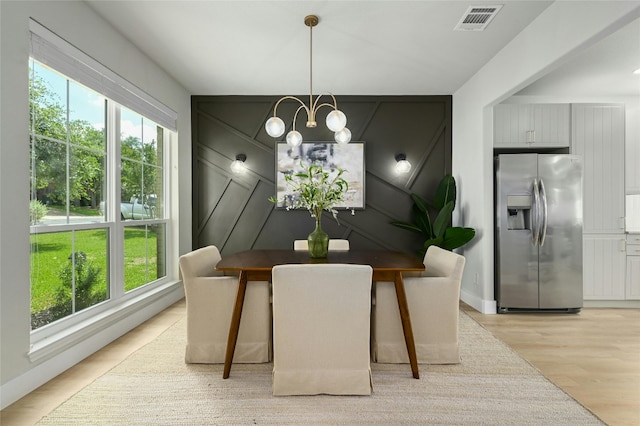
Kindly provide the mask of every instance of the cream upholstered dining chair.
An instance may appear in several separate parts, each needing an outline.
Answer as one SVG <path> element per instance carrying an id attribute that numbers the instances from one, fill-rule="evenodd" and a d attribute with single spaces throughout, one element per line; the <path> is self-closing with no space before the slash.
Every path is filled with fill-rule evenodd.
<path id="1" fill-rule="evenodd" d="M 372 268 L 368 265 L 322 264 L 294 265 L 276 265 L 272 271 L 273 303 L 273 395 L 306 395 L 323 394 L 346 395 L 371 395 L 370 346 L 370 325 Z"/>
<path id="2" fill-rule="evenodd" d="M 328 251 L 348 251 L 350 248 L 349 240 L 345 239 L 329 239 Z M 308 240 L 294 240 L 294 250 L 308 250 Z"/>
<path id="3" fill-rule="evenodd" d="M 187 342 L 184 360 L 188 363 L 223 363 L 225 358 L 229 330 L 239 282 L 238 276 L 224 276 L 222 272 L 216 271 L 215 266 L 222 259 L 217 247 L 212 245 L 195 250 L 180 257 L 179 263 L 185 289 L 187 324 Z M 271 323 L 269 282 L 248 282 L 237 342 L 233 363 L 261 363 L 270 361 L 271 347 Z"/>
<path id="4" fill-rule="evenodd" d="M 408 276 L 403 279 L 412 325 L 418 362 L 426 364 L 454 364 L 460 362 L 458 335 L 459 302 L 461 281 L 466 258 L 460 255 L 436 246 L 429 246 L 423 261 L 427 270 L 419 276 Z M 372 344 L 374 361 L 381 363 L 408 363 L 409 361 L 393 282 L 376 282 Z"/>

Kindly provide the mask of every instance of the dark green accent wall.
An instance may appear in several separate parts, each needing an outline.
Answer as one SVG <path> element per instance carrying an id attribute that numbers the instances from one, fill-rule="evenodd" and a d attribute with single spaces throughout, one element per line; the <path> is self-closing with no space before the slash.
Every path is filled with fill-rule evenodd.
<path id="1" fill-rule="evenodd" d="M 272 115 L 275 102 L 281 97 L 269 96 L 192 96 L 193 248 L 213 244 L 218 246 L 223 255 L 254 248 L 292 248 L 294 239 L 305 239 L 316 224 L 307 211 L 287 211 L 275 208 L 268 198 L 275 194 L 275 140 L 266 134 L 263 123 Z M 348 238 L 352 249 L 391 249 L 414 253 L 423 240 L 419 235 L 389 225 L 391 219 L 410 220 L 412 205 L 410 194 L 415 192 L 428 199 L 432 198 L 440 178 L 451 171 L 451 96 L 339 96 L 337 105 L 348 117 L 347 127 L 352 131 L 352 141 L 365 141 L 366 195 L 366 208 L 355 212 L 339 211 L 340 226 L 326 211 L 322 220 L 323 228 L 331 238 Z M 305 127 L 306 116 L 299 116 L 296 128 L 301 132 L 305 141 L 333 141 L 333 134 L 323 124 L 329 108 L 321 108 L 317 117 L 318 127 L 312 130 Z M 404 152 L 413 167 L 407 175 L 397 175 L 394 170 L 395 156 Z M 286 100 L 278 108 L 278 115 L 289 125 L 298 104 Z M 229 166 L 238 154 L 246 154 L 247 172 L 241 175 L 232 173 Z"/>

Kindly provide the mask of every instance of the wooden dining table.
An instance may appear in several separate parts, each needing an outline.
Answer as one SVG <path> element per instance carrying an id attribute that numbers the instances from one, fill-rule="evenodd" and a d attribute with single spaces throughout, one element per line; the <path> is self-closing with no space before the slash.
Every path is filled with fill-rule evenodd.
<path id="1" fill-rule="evenodd" d="M 237 339 L 247 285 L 248 281 L 271 281 L 271 271 L 274 266 L 285 264 L 353 264 L 370 265 L 373 270 L 372 281 L 394 281 L 397 299 L 404 335 L 412 372 L 414 378 L 419 379 L 419 373 L 412 327 L 402 276 L 402 272 L 421 271 L 425 269 L 422 260 L 402 252 L 383 250 L 364 250 L 330 251 L 327 258 L 315 259 L 310 257 L 308 251 L 280 250 L 248 250 L 224 257 L 216 266 L 218 271 L 239 273 L 239 284 L 230 326 L 223 373 L 224 380 L 229 376 Z"/>

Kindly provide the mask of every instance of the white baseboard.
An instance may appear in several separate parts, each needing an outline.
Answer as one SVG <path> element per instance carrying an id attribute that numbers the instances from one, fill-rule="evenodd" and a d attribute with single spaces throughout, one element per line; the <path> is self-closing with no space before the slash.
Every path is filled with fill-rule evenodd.
<path id="1" fill-rule="evenodd" d="M 495 300 L 488 300 L 482 299 L 476 295 L 461 290 L 461 295 L 460 299 L 465 303 L 472 307 L 478 311 L 484 314 L 497 314 L 497 305 Z"/>
<path id="2" fill-rule="evenodd" d="M 479 298 L 478 296 L 461 291 L 461 300 L 478 311 L 484 314 L 497 314 L 497 302 L 494 300 L 487 300 Z M 627 308 L 636 309 L 640 308 L 640 300 L 583 300 L 583 308 Z"/>
<path id="3" fill-rule="evenodd" d="M 39 387 L 134 328 L 180 300 L 184 297 L 184 291 L 181 281 L 169 285 L 165 288 L 161 296 L 151 302 L 142 299 L 138 301 L 139 309 L 130 311 L 131 305 L 115 308 L 110 315 L 118 320 L 105 320 L 104 326 L 91 335 L 79 341 L 72 346 L 61 351 L 19 376 L 2 385 L 0 389 L 0 409 L 3 409 Z M 118 315 L 120 311 L 125 309 L 130 312 L 125 316 Z"/>
<path id="4" fill-rule="evenodd" d="M 497 314 L 497 302 L 494 300 L 484 300 L 483 298 L 482 303 L 482 311 L 480 311 L 484 314 Z"/>
<path id="5" fill-rule="evenodd" d="M 583 305 L 584 308 L 640 308 L 640 300 L 584 300 Z"/>

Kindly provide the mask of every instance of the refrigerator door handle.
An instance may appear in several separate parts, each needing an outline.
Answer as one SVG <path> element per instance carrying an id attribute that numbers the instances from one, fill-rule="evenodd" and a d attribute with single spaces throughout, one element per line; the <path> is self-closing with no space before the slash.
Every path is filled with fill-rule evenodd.
<path id="1" fill-rule="evenodd" d="M 539 241 L 540 227 L 540 220 L 539 215 L 540 205 L 538 181 L 537 179 L 533 179 L 533 187 L 534 203 L 535 211 L 531 215 L 532 227 L 533 247 L 537 246 Z"/>
<path id="2" fill-rule="evenodd" d="M 542 201 L 542 230 L 540 238 L 540 246 L 541 248 L 544 244 L 546 238 L 548 218 L 547 199 L 544 184 L 541 178 L 539 182 L 540 197 Z"/>

